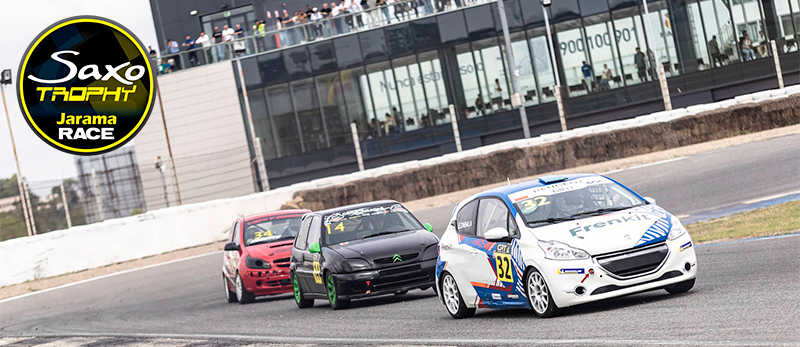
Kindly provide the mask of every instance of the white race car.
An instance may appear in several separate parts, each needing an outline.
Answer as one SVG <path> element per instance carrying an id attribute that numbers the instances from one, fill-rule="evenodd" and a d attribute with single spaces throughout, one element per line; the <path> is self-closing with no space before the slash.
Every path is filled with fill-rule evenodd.
<path id="1" fill-rule="evenodd" d="M 642 197 L 628 188 L 604 176 L 592 174 L 542 177 L 538 180 L 493 189 L 468 198 L 458 204 L 440 241 L 436 272 L 437 293 L 452 317 L 463 318 L 472 316 L 477 308 L 530 308 L 539 317 L 552 317 L 565 307 L 643 291 L 662 288 L 673 294 L 686 292 L 693 287 L 697 271 L 695 254 L 690 236 L 677 218 L 655 204 L 653 199 Z"/>

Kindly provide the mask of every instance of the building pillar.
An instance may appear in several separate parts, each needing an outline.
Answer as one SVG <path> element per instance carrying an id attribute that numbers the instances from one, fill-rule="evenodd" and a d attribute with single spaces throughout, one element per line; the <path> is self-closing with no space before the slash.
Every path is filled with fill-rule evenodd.
<path id="1" fill-rule="evenodd" d="M 778 47 L 782 47 L 783 43 L 783 38 L 780 33 L 780 19 L 776 11 L 774 3 L 775 3 L 775 0 L 761 0 L 763 6 L 764 14 L 764 26 L 766 29 L 765 34 L 768 40 L 777 40 Z M 757 38 L 758 33 L 755 33 Z M 792 9 L 796 11 L 798 9 Z"/>
<path id="2" fill-rule="evenodd" d="M 671 29 L 673 34 L 673 40 L 683 69 L 680 74 L 690 73 L 697 71 L 698 65 L 697 63 L 698 55 L 695 49 L 694 42 L 686 0 L 671 0 L 669 8 Z M 702 37 L 702 33 L 699 34 L 700 42 L 705 41 Z"/>

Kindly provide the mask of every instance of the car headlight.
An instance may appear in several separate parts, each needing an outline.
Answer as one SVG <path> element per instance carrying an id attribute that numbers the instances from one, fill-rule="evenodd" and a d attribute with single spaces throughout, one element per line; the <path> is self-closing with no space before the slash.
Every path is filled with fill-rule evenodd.
<path id="1" fill-rule="evenodd" d="M 344 272 L 353 272 L 365 270 L 370 269 L 371 265 L 365 260 L 355 258 L 357 259 L 347 259 L 341 262 Z"/>
<path id="2" fill-rule="evenodd" d="M 567 244 L 555 241 L 539 241 L 539 245 L 545 253 L 545 258 L 555 260 L 568 260 L 589 259 L 589 254 L 585 251 L 571 247 Z"/>
<path id="3" fill-rule="evenodd" d="M 667 239 L 671 241 L 676 239 L 682 236 L 687 233 L 686 229 L 678 219 L 673 217 L 672 220 L 672 225 Z"/>
<path id="4" fill-rule="evenodd" d="M 248 255 L 245 260 L 245 264 L 248 268 L 253 269 L 269 269 L 272 267 L 271 266 L 268 262 L 261 259 L 255 258 Z"/>
<path id="5" fill-rule="evenodd" d="M 438 258 L 439 253 L 438 250 L 438 244 L 433 244 L 435 245 L 431 245 L 426 248 L 423 254 L 423 261 L 428 260 L 434 259 Z"/>

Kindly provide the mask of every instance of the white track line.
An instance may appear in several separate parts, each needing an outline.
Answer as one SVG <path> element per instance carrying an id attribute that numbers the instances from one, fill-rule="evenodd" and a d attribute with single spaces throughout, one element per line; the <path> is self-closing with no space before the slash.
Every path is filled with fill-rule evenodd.
<path id="1" fill-rule="evenodd" d="M 756 203 L 779 198 L 786 196 L 800 193 L 800 190 L 796 191 L 795 191 L 787 193 L 783 193 L 771 196 L 744 201 L 741 202 L 741 204 L 749 204 Z"/>
<path id="2" fill-rule="evenodd" d="M 613 170 L 601 173 L 603 174 L 601 175 L 606 175 L 623 171 L 636 169 L 657 165 L 682 160 L 687 158 L 687 156 L 682 156 L 684 157 L 679 157 L 660 161 L 656 162 L 648 163 L 631 167 Z"/>
<path id="3" fill-rule="evenodd" d="M 283 337 L 228 335 L 204 334 L 106 334 L 91 333 L 87 334 L 81 334 L 51 335 L 57 337 L 91 337 L 148 338 L 197 339 L 278 343 L 303 343 L 344 344 L 348 345 L 359 344 L 373 345 L 378 344 L 453 344 L 486 345 L 501 345 L 506 344 L 536 346 L 547 345 L 561 345 L 574 346 L 578 344 L 596 346 L 628 346 L 632 345 L 641 346 L 744 346 L 800 346 L 800 342 L 754 341 L 698 341 L 658 340 L 639 340 L 635 339 L 625 340 L 585 339 L 465 339 L 461 338 L 455 339 L 407 339 L 385 338 L 346 338 L 324 337 L 309 337 L 289 336 Z"/>
<path id="4" fill-rule="evenodd" d="M 143 267 L 125 270 L 87 279 L 54 287 L 20 295 L 0 300 L 0 304 L 14 300 L 48 292 L 73 286 L 78 285 L 111 277 L 162 266 L 207 256 L 221 253 L 224 251 L 216 251 L 216 252 L 201 254 L 160 263 L 148 265 Z"/>

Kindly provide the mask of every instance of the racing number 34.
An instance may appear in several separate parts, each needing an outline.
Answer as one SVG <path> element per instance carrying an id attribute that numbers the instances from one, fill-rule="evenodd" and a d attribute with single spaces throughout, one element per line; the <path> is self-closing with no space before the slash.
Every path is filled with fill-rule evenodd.
<path id="1" fill-rule="evenodd" d="M 511 267 L 511 259 L 510 254 L 504 253 L 495 253 L 496 267 L 497 278 L 501 281 L 506 282 L 513 282 L 513 277 Z"/>

